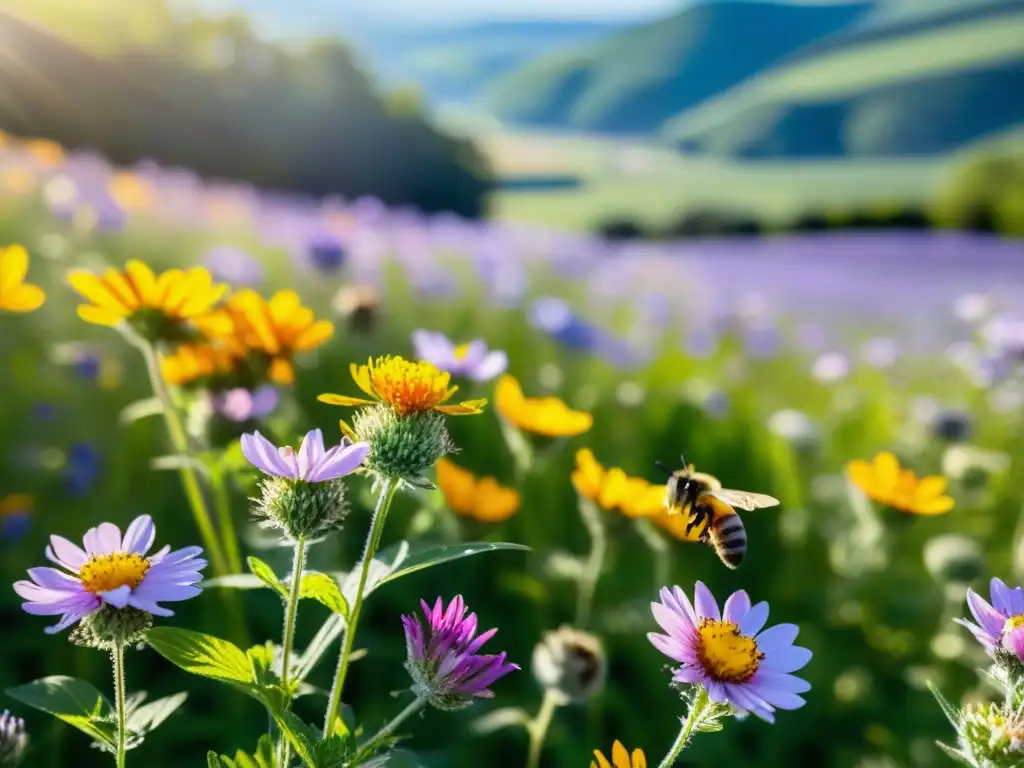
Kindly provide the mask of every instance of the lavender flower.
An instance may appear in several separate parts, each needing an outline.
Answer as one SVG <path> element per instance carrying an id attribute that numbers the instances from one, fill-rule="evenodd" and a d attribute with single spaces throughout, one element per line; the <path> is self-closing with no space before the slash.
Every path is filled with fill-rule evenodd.
<path id="1" fill-rule="evenodd" d="M 810 650 L 792 644 L 799 630 L 795 624 L 781 624 L 762 631 L 769 612 L 767 601 L 752 606 L 746 591 L 737 591 L 729 597 L 722 612 L 708 588 L 698 580 L 693 604 L 678 586 L 660 590 L 661 602 L 651 604 L 655 620 L 669 634 L 649 633 L 647 637 L 658 650 L 681 664 L 673 676 L 674 683 L 702 685 L 712 702 L 731 705 L 737 711 L 751 713 L 768 722 L 773 722 L 775 709 L 797 709 L 806 701 L 798 695 L 811 689 L 806 681 L 788 673 L 799 670 L 809 662 L 812 655 Z"/>
<path id="2" fill-rule="evenodd" d="M 315 541 L 340 528 L 348 510 L 345 487 L 342 478 L 356 470 L 371 451 L 367 442 L 354 443 L 345 437 L 339 445 L 325 451 L 322 432 L 315 428 L 305 436 L 297 453 L 289 446 L 277 448 L 258 432 L 241 436 L 242 451 L 249 461 L 266 475 L 261 485 L 262 493 L 253 510 L 261 526 L 280 529 L 293 541 L 306 540 Z"/>
<path id="3" fill-rule="evenodd" d="M 478 651 L 498 630 L 492 629 L 477 636 L 477 618 L 475 613 L 465 615 L 467 609 L 461 596 L 456 596 L 445 610 L 441 597 L 437 598 L 433 608 L 421 600 L 421 608 L 427 623 L 429 635 L 425 638 L 420 620 L 414 615 L 402 616 L 408 652 L 406 667 L 413 679 L 412 691 L 438 709 L 453 710 L 470 706 L 475 698 L 490 698 L 494 693 L 487 688 L 509 672 L 520 669 L 518 665 L 506 662 L 506 654 L 490 655 L 479 655 Z"/>
<path id="4" fill-rule="evenodd" d="M 290 446 L 276 447 L 258 432 L 243 435 L 241 439 L 242 450 L 248 461 L 265 474 L 288 480 L 310 483 L 320 483 L 339 478 L 352 472 L 360 465 L 370 451 L 369 443 L 354 443 L 346 437 L 338 446 L 325 451 L 322 432 L 318 429 L 313 429 L 305 436 L 297 453 Z"/>
<path id="5" fill-rule="evenodd" d="M 203 552 L 200 547 L 189 547 L 172 552 L 168 546 L 147 557 L 155 539 L 155 526 L 150 516 L 142 515 L 131 523 L 123 537 L 117 525 L 107 522 L 85 532 L 83 549 L 67 539 L 53 535 L 45 552 L 47 558 L 67 571 L 46 567 L 28 569 L 31 581 L 20 580 L 14 584 L 14 591 L 27 601 L 22 606 L 26 612 L 35 615 L 60 615 L 58 623 L 44 630 L 49 634 L 57 633 L 106 606 L 119 610 L 129 608 L 159 616 L 172 616 L 172 612 L 158 603 L 185 600 L 200 594 L 201 570 L 208 564 L 198 556 Z"/>
<path id="6" fill-rule="evenodd" d="M 210 393 L 210 401 L 213 411 L 232 422 L 241 423 L 256 419 L 261 419 L 271 414 L 276 408 L 279 402 L 279 394 L 273 386 L 265 385 L 251 391 L 244 388 L 236 388 L 223 392 Z"/>
<path id="7" fill-rule="evenodd" d="M 956 622 L 966 627 L 991 656 L 997 659 L 1008 656 L 1024 663 L 1024 589 L 1018 586 L 1012 590 L 998 578 L 992 578 L 990 586 L 991 605 L 971 589 L 967 589 L 967 601 L 969 610 L 977 624 L 963 619 L 956 619 Z"/>
<path id="8" fill-rule="evenodd" d="M 16 766 L 21 763 L 28 741 L 28 737 L 25 731 L 24 722 L 21 718 L 14 717 L 9 711 L 5 710 L 0 715 L 0 766 Z"/>
<path id="9" fill-rule="evenodd" d="M 505 352 L 498 350 L 489 351 L 485 342 L 478 339 L 468 343 L 456 346 L 442 333 L 420 329 L 415 331 L 412 336 L 417 358 L 432 364 L 439 369 L 455 376 L 462 376 L 477 381 L 486 381 L 494 378 L 504 372 L 507 367 L 508 359 Z"/>
<path id="10" fill-rule="evenodd" d="M 262 265 L 251 255 L 242 249 L 229 245 L 218 245 L 207 250 L 203 255 L 201 262 L 218 281 L 226 282 L 235 287 L 253 287 L 258 285 L 263 281 L 264 273 Z"/>

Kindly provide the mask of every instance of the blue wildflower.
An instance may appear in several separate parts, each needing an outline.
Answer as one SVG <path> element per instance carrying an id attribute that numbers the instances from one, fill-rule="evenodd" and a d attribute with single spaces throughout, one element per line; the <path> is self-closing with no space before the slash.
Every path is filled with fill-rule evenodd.
<path id="1" fill-rule="evenodd" d="M 0 500 L 0 544 L 15 543 L 24 537 L 30 529 L 34 505 L 32 497 L 26 494 L 12 494 Z"/>
<path id="2" fill-rule="evenodd" d="M 89 493 L 99 476 L 102 466 L 101 454 L 95 444 L 87 441 L 79 441 L 72 444 L 67 450 L 63 478 L 66 489 L 73 496 L 79 497 Z"/>

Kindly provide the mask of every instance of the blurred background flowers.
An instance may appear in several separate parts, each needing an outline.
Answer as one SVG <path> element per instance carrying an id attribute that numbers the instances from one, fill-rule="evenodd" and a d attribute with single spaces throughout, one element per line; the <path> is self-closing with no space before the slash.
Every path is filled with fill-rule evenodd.
<path id="1" fill-rule="evenodd" d="M 208 446 L 211 520 L 238 530 L 241 548 L 284 572 L 290 558 L 250 521 L 247 499 L 257 494 L 237 438 L 258 428 L 282 446 L 318 427 L 333 446 L 352 411 L 317 402 L 323 392 L 386 397 L 354 383 L 348 365 L 391 353 L 434 364 L 448 405 L 490 400 L 477 419 L 445 419 L 458 451 L 397 496 L 385 542 L 511 541 L 533 550 L 461 561 L 382 589 L 366 610 L 346 696 L 372 727 L 385 722 L 391 692 L 409 687 L 396 616 L 411 613 L 422 595 L 462 595 L 511 661 L 532 669 L 502 678 L 499 702 L 404 723 L 426 768 L 476 766 L 500 754 L 521 765 L 528 747 L 523 731 L 478 723 L 509 708 L 533 712 L 545 690 L 566 694 L 548 733 L 541 766 L 628 765 L 665 753 L 683 709 L 647 636 L 659 587 L 701 581 L 720 596 L 744 589 L 799 630 L 815 661 L 805 668 L 808 706 L 779 714 L 777 726 L 732 721 L 725 733 L 701 736 L 685 754 L 691 764 L 819 765 L 840 768 L 941 766 L 948 727 L 925 684 L 978 709 L 991 692 L 974 671 L 985 652 L 951 621 L 966 614 L 965 588 L 1024 579 L 1024 47 L 1024 6 L 1014 0 L 596 0 L 555 4 L 531 0 L 440 0 L 430 4 L 238 0 L 8 0 L 0 11 L 0 133 L 0 570 L 11 583 L 36 561 L 50 533 L 150 515 L 172 548 L 198 541 L 176 470 L 147 375 L 184 414 L 180 438 Z M 740 571 L 728 572 L 677 516 L 662 514 L 656 459 L 672 464 L 680 454 L 728 486 L 776 495 L 780 507 L 743 514 L 750 547 Z M 260 734 L 254 709 L 224 730 L 225 693 L 199 684 L 170 727 L 152 735 L 145 758 L 156 768 L 201 764 L 207 752 L 251 748 Z M 60 669 L 80 677 L 107 675 L 98 654 L 58 643 L 44 645 L 12 590 L 0 590 L 0 688 Z M 4 742 L 39 768 L 107 764 L 80 734 L 20 710 L 4 717 Z M 357 559 L 373 498 L 357 485 L 344 531 L 317 548 L 315 568 L 333 572 Z M 280 603 L 267 593 L 243 593 L 254 637 L 278 635 Z M 179 672 L 147 652 L 133 675 L 161 695 L 182 689 Z M 180 624 L 217 632 L 223 608 L 213 597 L 181 605 Z M 160 349 L 150 360 L 102 325 L 123 319 Z M 587 627 L 558 629 L 580 613 L 573 587 L 591 579 Z M 314 634 L 311 616 L 299 615 L 298 647 Z M 309 682 L 327 688 L 331 670 L 317 670 Z"/>

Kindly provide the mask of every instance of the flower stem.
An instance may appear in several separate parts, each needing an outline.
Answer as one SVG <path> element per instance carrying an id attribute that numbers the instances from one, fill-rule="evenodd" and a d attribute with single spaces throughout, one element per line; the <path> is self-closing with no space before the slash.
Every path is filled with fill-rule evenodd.
<path id="1" fill-rule="evenodd" d="M 160 403 L 165 423 L 173 448 L 178 455 L 185 457 L 190 455 L 187 435 L 163 379 L 154 347 L 147 341 L 138 338 L 134 343 L 140 350 L 144 358 L 151 386 Z M 218 539 L 194 469 L 185 463 L 180 470 L 183 486 L 190 505 L 205 548 L 209 554 L 216 575 L 228 575 L 230 572 Z"/>
<path id="2" fill-rule="evenodd" d="M 342 699 L 342 695 L 352 652 L 369 569 L 382 537 L 384 522 L 398 486 L 400 479 L 390 477 L 383 479 L 369 532 L 365 544 L 357 590 L 350 611 L 334 683 L 330 695 L 323 731 L 325 737 L 333 734 Z"/>
<path id="3" fill-rule="evenodd" d="M 428 701 L 426 697 L 418 697 L 393 719 L 384 726 L 359 749 L 353 762 L 357 766 L 361 760 L 367 757 L 385 740 L 392 735 L 397 728 L 407 719 L 425 707 Z"/>
<path id="4" fill-rule="evenodd" d="M 117 768 L 124 768 L 126 759 L 126 722 L 124 658 L 124 646 L 119 641 L 115 646 L 112 655 L 116 708 L 118 723 L 116 761 Z"/>
<path id="5" fill-rule="evenodd" d="M 651 551 L 653 558 L 653 570 L 655 585 L 655 592 L 669 583 L 670 571 L 670 565 L 669 561 L 670 551 L 669 545 L 665 537 L 658 532 L 652 522 L 648 519 L 641 518 L 634 521 L 636 529 L 645 543 Z"/>
<path id="6" fill-rule="evenodd" d="M 578 586 L 575 627 L 585 628 L 589 620 L 597 584 L 601 571 L 607 547 L 607 537 L 603 518 L 599 509 L 590 500 L 580 497 L 578 507 L 582 519 L 591 537 L 591 550 Z"/>
<path id="7" fill-rule="evenodd" d="M 304 537 L 299 537 L 295 543 L 294 556 L 291 579 L 291 589 L 286 607 L 283 634 L 282 649 L 281 685 L 286 697 L 290 701 L 289 682 L 292 651 L 297 613 L 300 599 L 302 577 L 306 556 L 306 543 Z M 281 766 L 288 766 L 291 752 L 290 743 L 282 734 L 280 750 L 281 754 L 279 762 Z"/>
<path id="8" fill-rule="evenodd" d="M 544 742 L 555 712 L 559 704 L 558 696 L 552 689 L 546 689 L 538 714 L 526 726 L 529 737 L 529 746 L 526 764 L 526 768 L 539 768 L 541 755 Z"/>
<path id="9" fill-rule="evenodd" d="M 242 573 L 242 565 L 237 536 L 232 515 L 226 480 L 222 469 L 218 466 L 212 473 L 210 482 L 214 495 L 214 508 L 220 530 L 221 539 L 224 544 L 227 563 L 231 573 Z"/>
<path id="10" fill-rule="evenodd" d="M 701 686 L 698 691 L 680 731 L 669 752 L 659 765 L 659 768 L 670 768 L 674 765 L 680 754 L 687 746 L 692 736 L 694 727 L 698 723 L 703 712 L 709 702 L 707 691 Z"/>

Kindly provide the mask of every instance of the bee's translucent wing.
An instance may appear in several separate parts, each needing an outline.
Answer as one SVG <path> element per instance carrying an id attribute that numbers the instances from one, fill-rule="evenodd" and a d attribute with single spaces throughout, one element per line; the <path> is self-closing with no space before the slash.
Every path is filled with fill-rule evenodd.
<path id="1" fill-rule="evenodd" d="M 768 495 L 731 489 L 718 488 L 705 492 L 734 507 L 745 510 L 754 510 L 760 508 L 772 507 L 780 504 L 780 501 Z"/>

